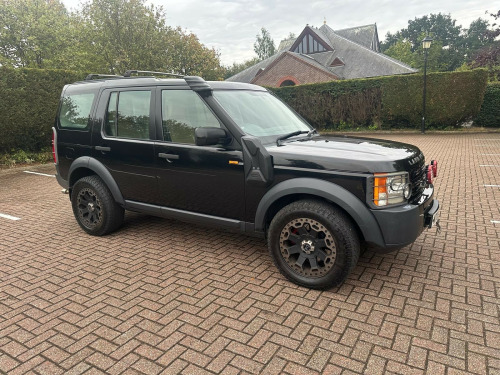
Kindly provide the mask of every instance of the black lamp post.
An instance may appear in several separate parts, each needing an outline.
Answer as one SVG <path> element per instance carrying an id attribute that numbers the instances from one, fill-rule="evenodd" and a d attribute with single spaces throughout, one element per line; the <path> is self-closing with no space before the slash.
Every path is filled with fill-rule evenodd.
<path id="1" fill-rule="evenodd" d="M 422 116 L 421 133 L 424 134 L 425 132 L 425 122 L 426 100 L 426 77 L 427 63 L 428 51 L 430 47 L 433 40 L 433 39 L 428 36 L 427 36 L 422 40 L 422 44 L 424 51 L 425 58 L 424 63 L 424 75 L 423 96 L 423 109 Z"/>

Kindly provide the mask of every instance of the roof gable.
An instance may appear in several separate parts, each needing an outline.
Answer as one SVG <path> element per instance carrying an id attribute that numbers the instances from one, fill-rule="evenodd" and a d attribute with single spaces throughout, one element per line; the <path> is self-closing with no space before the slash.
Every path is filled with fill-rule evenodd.
<path id="1" fill-rule="evenodd" d="M 329 51 L 333 51 L 333 49 L 329 42 L 327 38 L 323 38 L 319 36 L 317 32 L 307 25 L 302 32 L 296 40 L 289 49 L 289 51 L 297 53 L 306 54 L 311 54 L 321 52 Z"/>
<path id="2" fill-rule="evenodd" d="M 308 67 L 309 69 L 313 69 L 321 73 L 326 76 L 331 77 L 332 80 L 340 78 L 336 74 L 332 72 L 312 58 L 304 55 L 298 54 L 288 51 L 286 51 L 280 55 L 280 56 L 267 66 L 264 70 L 259 72 L 249 83 L 255 83 L 266 75 L 271 74 L 274 68 L 279 66 L 281 61 L 290 58 L 295 60 L 301 64 Z"/>

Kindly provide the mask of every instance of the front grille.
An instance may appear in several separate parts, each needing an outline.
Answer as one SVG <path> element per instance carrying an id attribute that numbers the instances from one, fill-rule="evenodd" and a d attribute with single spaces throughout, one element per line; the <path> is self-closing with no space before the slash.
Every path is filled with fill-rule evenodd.
<path id="1" fill-rule="evenodd" d="M 409 198 L 410 203 L 414 204 L 418 203 L 425 188 L 426 184 L 426 178 L 425 161 L 422 157 L 422 160 L 416 164 L 411 167 L 413 168 L 409 171 L 410 181 L 412 185 L 412 193 L 410 199 Z"/>

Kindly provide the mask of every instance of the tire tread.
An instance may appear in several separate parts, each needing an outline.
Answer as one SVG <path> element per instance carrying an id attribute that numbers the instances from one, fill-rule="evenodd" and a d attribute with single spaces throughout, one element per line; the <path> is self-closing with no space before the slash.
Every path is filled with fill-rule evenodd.
<path id="1" fill-rule="evenodd" d="M 283 208 L 276 214 L 272 220 L 269 228 L 268 243 L 268 247 L 274 263 L 279 270 L 281 274 L 291 281 L 302 286 L 315 289 L 328 289 L 339 285 L 344 282 L 347 277 L 356 266 L 359 258 L 360 250 L 360 243 L 359 238 L 354 228 L 351 218 L 338 208 L 326 202 L 310 199 L 293 202 Z M 338 277 L 325 283 L 306 283 L 292 277 L 281 267 L 273 253 L 271 240 L 276 237 L 276 231 L 282 231 L 277 226 L 282 219 L 290 215 L 307 212 L 315 215 L 319 215 L 328 222 L 336 224 L 336 229 L 340 232 L 343 239 L 342 247 L 346 249 L 345 254 L 345 266 Z M 334 240 L 338 241 L 341 239 L 336 236 Z"/>

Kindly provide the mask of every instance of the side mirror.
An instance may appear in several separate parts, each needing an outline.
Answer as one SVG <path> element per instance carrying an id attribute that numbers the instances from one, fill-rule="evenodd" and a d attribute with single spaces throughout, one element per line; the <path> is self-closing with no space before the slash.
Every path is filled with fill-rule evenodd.
<path id="1" fill-rule="evenodd" d="M 229 139 L 227 133 L 224 129 L 215 127 L 200 127 L 195 129 L 195 142 L 197 146 L 205 146 L 223 144 L 227 144 Z"/>

